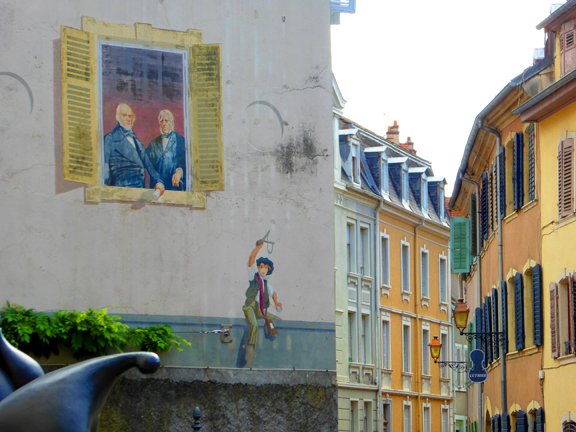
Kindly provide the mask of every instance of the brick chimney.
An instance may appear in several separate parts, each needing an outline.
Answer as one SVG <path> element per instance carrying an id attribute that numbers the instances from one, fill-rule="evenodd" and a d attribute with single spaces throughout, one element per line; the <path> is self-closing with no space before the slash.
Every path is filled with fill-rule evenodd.
<path id="1" fill-rule="evenodd" d="M 402 144 L 401 143 L 401 147 L 413 154 L 416 154 L 416 150 L 414 148 L 414 143 L 415 142 L 411 141 L 411 137 L 408 137 L 406 143 Z"/>
<path id="2" fill-rule="evenodd" d="M 393 126 L 388 127 L 388 130 L 386 135 L 386 139 L 398 145 L 399 145 L 399 127 L 396 120 L 395 120 Z"/>

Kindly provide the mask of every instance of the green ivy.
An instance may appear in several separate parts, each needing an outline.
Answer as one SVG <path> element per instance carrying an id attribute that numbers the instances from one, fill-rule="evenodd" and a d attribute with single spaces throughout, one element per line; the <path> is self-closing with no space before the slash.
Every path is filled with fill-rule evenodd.
<path id="1" fill-rule="evenodd" d="M 131 328 L 120 322 L 120 317 L 108 314 L 106 309 L 95 310 L 89 309 L 84 312 L 62 310 L 50 315 L 7 302 L 6 306 L 0 311 L 2 318 L 2 330 L 5 337 L 10 343 L 22 351 L 47 358 L 52 354 L 59 354 L 58 346 L 64 346 L 70 348 L 75 358 L 90 356 L 94 357 L 108 354 L 110 349 L 121 351 L 129 344 L 142 350 L 159 353 L 167 351 L 176 346 L 178 350 L 182 351 L 181 345 L 191 346 L 189 342 L 173 333 L 170 325 L 159 325 L 142 328 Z"/>

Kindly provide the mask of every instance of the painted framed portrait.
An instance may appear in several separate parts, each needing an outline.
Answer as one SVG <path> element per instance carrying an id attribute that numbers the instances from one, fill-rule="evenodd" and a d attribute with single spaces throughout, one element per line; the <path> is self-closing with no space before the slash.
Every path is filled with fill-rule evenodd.
<path id="1" fill-rule="evenodd" d="M 145 201 L 205 207 L 205 192 L 224 190 L 221 108 L 221 80 L 220 45 L 202 45 L 200 31 L 179 32 L 157 29 L 145 24 L 131 26 L 102 23 L 92 18 L 83 18 L 82 30 L 63 27 L 61 40 L 64 173 L 64 179 L 86 183 L 86 201 L 118 200 L 123 201 Z"/>

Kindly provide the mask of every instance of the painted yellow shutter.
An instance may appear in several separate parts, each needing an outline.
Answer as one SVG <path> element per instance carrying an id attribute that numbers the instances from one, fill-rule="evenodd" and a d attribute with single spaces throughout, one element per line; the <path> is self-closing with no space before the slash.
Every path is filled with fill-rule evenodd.
<path id="1" fill-rule="evenodd" d="M 97 40 L 96 35 L 71 28 L 62 27 L 61 34 L 62 92 L 63 148 L 63 171 L 65 180 L 97 185 L 99 175 L 99 151 L 98 128 L 97 94 L 96 50 Z"/>
<path id="2" fill-rule="evenodd" d="M 193 146 L 195 178 L 194 191 L 224 190 L 223 150 L 222 137 L 221 71 L 221 62 L 220 45 L 193 45 L 192 50 L 192 85 L 193 105 L 192 109 L 193 121 L 193 133 L 194 141 Z"/>

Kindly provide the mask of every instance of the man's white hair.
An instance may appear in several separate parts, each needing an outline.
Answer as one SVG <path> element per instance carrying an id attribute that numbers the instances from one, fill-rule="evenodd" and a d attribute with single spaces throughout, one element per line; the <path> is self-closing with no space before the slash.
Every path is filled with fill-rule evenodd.
<path id="1" fill-rule="evenodd" d="M 116 120 L 121 123 L 120 120 L 121 109 L 123 108 L 127 108 L 131 110 L 132 112 L 133 117 L 132 124 L 134 124 L 136 119 L 136 117 L 131 107 L 128 105 L 124 103 L 122 103 L 117 106 L 116 115 Z"/>
<path id="2" fill-rule="evenodd" d="M 170 110 L 165 109 L 161 111 L 160 112 L 158 116 L 158 121 L 161 122 L 163 114 L 165 114 L 168 116 L 169 122 L 173 131 L 175 128 L 174 121 L 174 117 Z"/>

